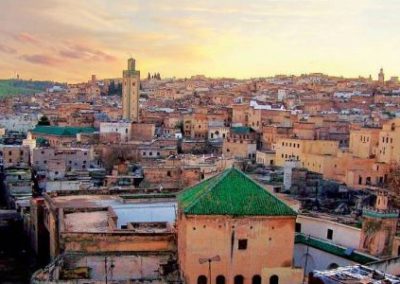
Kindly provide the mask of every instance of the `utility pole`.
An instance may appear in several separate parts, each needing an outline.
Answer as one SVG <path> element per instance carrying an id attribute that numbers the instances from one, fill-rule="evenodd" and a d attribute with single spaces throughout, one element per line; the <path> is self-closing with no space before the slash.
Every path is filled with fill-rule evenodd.
<path id="1" fill-rule="evenodd" d="M 308 262 L 309 250 L 309 245 L 307 244 L 306 243 L 307 247 L 306 246 L 305 262 L 303 275 L 303 279 L 302 283 L 305 284 L 306 275 L 306 271 Z M 310 239 L 310 235 L 309 235 L 306 237 L 308 241 Z"/>
<path id="2" fill-rule="evenodd" d="M 107 266 L 107 256 L 106 256 L 104 261 L 105 267 L 105 283 L 107 284 L 108 282 L 108 277 L 107 273 L 108 275 Z"/>
<path id="3" fill-rule="evenodd" d="M 208 262 L 208 263 L 209 284 L 212 284 L 212 281 L 211 276 L 212 278 L 211 269 L 211 262 L 215 261 L 216 262 L 220 261 L 221 259 L 219 255 L 216 255 L 216 256 L 209 258 L 201 258 L 199 259 L 199 263 L 202 264 Z"/>

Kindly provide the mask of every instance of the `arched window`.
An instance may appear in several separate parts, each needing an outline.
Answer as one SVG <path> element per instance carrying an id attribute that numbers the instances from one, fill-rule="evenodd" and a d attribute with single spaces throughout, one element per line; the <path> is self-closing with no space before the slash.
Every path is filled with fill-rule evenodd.
<path id="1" fill-rule="evenodd" d="M 261 276 L 259 275 L 254 275 L 252 279 L 252 284 L 260 284 L 262 283 L 261 278 Z"/>
<path id="2" fill-rule="evenodd" d="M 203 275 L 200 275 L 197 280 L 197 284 L 207 284 L 207 277 Z"/>
<path id="3" fill-rule="evenodd" d="M 225 277 L 222 275 L 218 275 L 216 278 L 216 284 L 225 284 Z"/>
<path id="4" fill-rule="evenodd" d="M 279 277 L 276 275 L 274 275 L 270 277 L 270 279 L 269 284 L 279 284 Z"/>
<path id="5" fill-rule="evenodd" d="M 244 282 L 244 277 L 241 275 L 236 275 L 234 278 L 234 284 L 243 284 Z"/>

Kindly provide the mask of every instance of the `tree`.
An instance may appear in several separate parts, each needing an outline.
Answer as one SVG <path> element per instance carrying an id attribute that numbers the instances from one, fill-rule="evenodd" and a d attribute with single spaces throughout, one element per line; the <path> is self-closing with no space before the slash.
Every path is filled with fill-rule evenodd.
<path id="1" fill-rule="evenodd" d="M 37 125 L 42 126 L 49 126 L 50 124 L 50 122 L 47 116 L 42 116 L 39 120 Z"/>
<path id="2" fill-rule="evenodd" d="M 100 159 L 103 165 L 107 172 L 109 172 L 113 169 L 114 165 L 120 164 L 126 162 L 126 161 L 135 162 L 139 161 L 139 158 L 135 152 L 126 147 L 121 147 L 121 145 L 112 145 L 112 146 L 105 148 L 103 148 L 100 154 Z"/>
<path id="3" fill-rule="evenodd" d="M 149 71 L 148 73 L 147 80 L 150 80 L 151 79 L 151 75 Z"/>
<path id="4" fill-rule="evenodd" d="M 392 194 L 393 192 L 393 205 L 398 208 L 400 208 L 400 164 L 395 163 L 391 167 L 389 175 L 388 173 L 387 184 L 388 189 Z"/>
<path id="5" fill-rule="evenodd" d="M 400 165 L 398 164 L 396 164 L 391 166 L 390 173 L 389 173 L 387 182 L 388 188 L 390 191 L 396 194 L 400 194 Z"/>

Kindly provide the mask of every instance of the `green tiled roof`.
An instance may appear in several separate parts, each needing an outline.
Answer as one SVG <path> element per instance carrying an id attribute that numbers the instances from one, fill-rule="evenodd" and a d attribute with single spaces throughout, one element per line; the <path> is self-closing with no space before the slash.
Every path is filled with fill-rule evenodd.
<path id="1" fill-rule="evenodd" d="M 62 136 L 75 136 L 79 133 L 92 133 L 97 130 L 96 129 L 91 127 L 70 127 L 50 126 L 36 126 L 35 128 L 31 130 L 32 133 L 37 134 L 49 135 Z"/>
<path id="2" fill-rule="evenodd" d="M 347 248 L 339 246 L 335 244 L 324 241 L 320 239 L 315 238 L 306 236 L 298 233 L 295 237 L 295 243 L 298 243 L 306 245 L 316 249 L 318 249 L 337 256 L 353 261 L 360 264 L 364 264 L 379 260 L 379 259 L 357 252 L 353 250 L 346 253 Z"/>
<path id="3" fill-rule="evenodd" d="M 243 216 L 296 216 L 296 212 L 287 205 L 239 170 L 235 168 L 230 168 L 219 174 L 183 191 L 177 196 L 180 207 L 186 215 L 220 215 Z"/>
<path id="4" fill-rule="evenodd" d="M 250 127 L 237 126 L 239 127 L 231 127 L 231 132 L 237 134 L 247 134 L 253 131 L 252 130 Z"/>

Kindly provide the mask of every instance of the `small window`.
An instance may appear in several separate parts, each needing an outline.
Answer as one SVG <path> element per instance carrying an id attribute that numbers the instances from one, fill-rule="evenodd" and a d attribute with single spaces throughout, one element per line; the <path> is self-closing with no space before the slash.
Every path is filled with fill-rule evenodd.
<path id="1" fill-rule="evenodd" d="M 225 284 L 226 282 L 225 277 L 222 275 L 218 275 L 216 278 L 216 284 Z"/>
<path id="2" fill-rule="evenodd" d="M 243 284 L 244 282 L 244 277 L 242 275 L 238 275 L 234 277 L 234 284 Z"/>
<path id="3" fill-rule="evenodd" d="M 241 250 L 246 250 L 247 248 L 247 239 L 241 239 L 239 240 L 238 241 L 238 249 Z"/>
<path id="4" fill-rule="evenodd" d="M 207 284 L 207 280 L 208 281 L 206 276 L 202 275 L 200 275 L 197 280 L 197 284 Z"/>
<path id="5" fill-rule="evenodd" d="M 327 232 L 327 239 L 332 240 L 333 238 L 333 230 L 332 229 L 328 229 Z"/>
<path id="6" fill-rule="evenodd" d="M 252 284 L 261 284 L 262 282 L 262 280 L 260 275 L 254 275 L 252 279 Z"/>
<path id="7" fill-rule="evenodd" d="M 279 277 L 276 275 L 274 275 L 270 277 L 269 284 L 279 284 Z"/>
<path id="8" fill-rule="evenodd" d="M 301 233 L 301 223 L 297 223 L 296 221 L 295 228 L 295 232 L 300 233 Z"/>
<path id="9" fill-rule="evenodd" d="M 171 177 L 171 171 L 167 171 L 167 176 L 170 177 Z"/>

